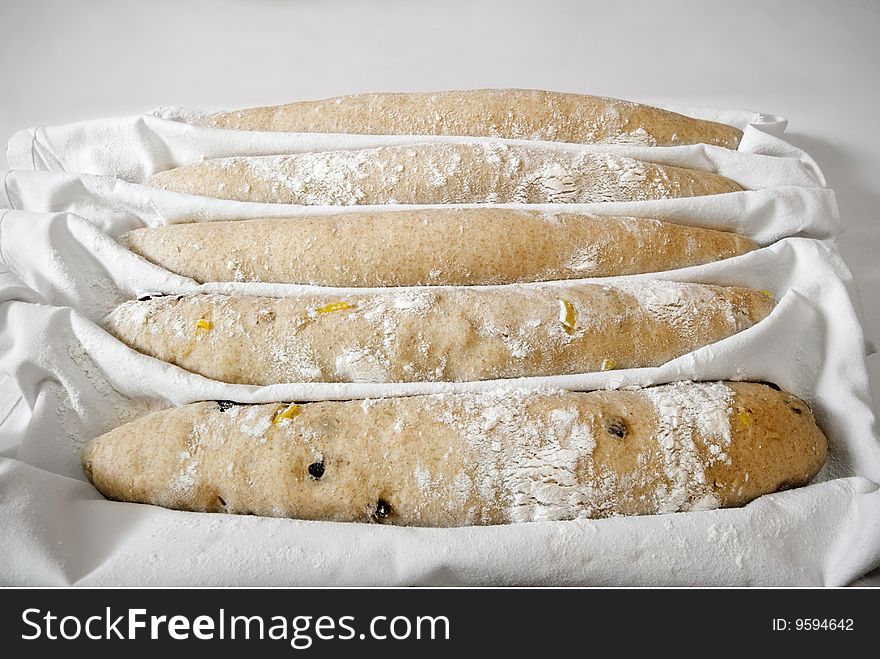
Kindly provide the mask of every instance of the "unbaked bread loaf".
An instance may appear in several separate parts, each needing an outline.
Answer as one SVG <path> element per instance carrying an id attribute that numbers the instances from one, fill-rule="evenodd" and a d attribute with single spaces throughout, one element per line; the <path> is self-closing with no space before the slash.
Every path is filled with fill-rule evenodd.
<path id="1" fill-rule="evenodd" d="M 374 382 L 459 381 L 558 375 L 611 369 L 655 366 L 744 330 L 769 315 L 774 301 L 763 293 L 749 289 L 660 281 L 595 284 L 401 289 L 340 295 L 318 292 L 301 293 L 282 298 L 199 294 L 125 302 L 114 310 L 105 321 L 106 329 L 132 348 L 204 376 L 228 383 L 263 385 L 291 382 Z"/>
<path id="2" fill-rule="evenodd" d="M 714 173 L 646 162 L 623 157 L 554 148 L 540 145 L 512 146 L 497 142 L 475 143 L 437 143 L 390 146 L 371 149 L 312 152 L 287 155 L 236 157 L 213 159 L 157 173 L 148 179 L 149 184 L 171 191 L 226 200 L 307 205 L 367 205 L 398 204 L 569 203 L 620 202 L 691 197 L 743 190 L 736 182 Z"/>
<path id="3" fill-rule="evenodd" d="M 337 215 L 180 224 L 137 229 L 124 236 L 124 243 L 135 253 L 171 271 L 204 282 L 234 281 L 291 283 L 347 287 L 369 287 L 429 285 L 482 285 L 611 276 L 663 271 L 706 263 L 746 253 L 757 246 L 749 239 L 733 233 L 673 224 L 650 219 L 526 211 L 495 208 L 453 208 L 346 213 Z"/>
<path id="4" fill-rule="evenodd" d="M 458 135 L 582 143 L 664 146 L 704 143 L 736 149 L 743 132 L 732 126 L 693 118 L 654 107 L 611 98 L 524 89 L 479 89 L 425 93 L 385 93 L 363 94 L 211 114 L 195 121 L 203 125 L 238 130 L 379 134 L 386 135 Z"/>
<path id="5" fill-rule="evenodd" d="M 557 392 L 506 391 L 303 404 L 236 405 L 228 402 L 203 402 L 158 412 L 115 429 L 89 443 L 81 456 L 85 473 L 98 490 L 111 499 L 154 504 L 183 510 L 237 513 L 319 520 L 376 522 L 405 525 L 441 527 L 675 512 L 740 506 L 761 495 L 810 482 L 826 459 L 827 442 L 805 403 L 793 396 L 760 383 L 677 383 L 635 391 Z"/>

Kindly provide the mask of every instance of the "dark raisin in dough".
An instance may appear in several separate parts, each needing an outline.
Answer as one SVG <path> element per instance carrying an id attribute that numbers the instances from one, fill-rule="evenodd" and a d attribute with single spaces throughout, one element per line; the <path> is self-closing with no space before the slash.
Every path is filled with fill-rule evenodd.
<path id="1" fill-rule="evenodd" d="M 316 480 L 320 479 L 323 476 L 325 469 L 323 461 L 319 461 L 313 463 L 308 466 L 308 472 L 311 477 Z"/>
<path id="2" fill-rule="evenodd" d="M 224 400 L 217 401 L 219 409 L 222 413 L 226 411 L 235 405 L 234 401 Z"/>
<path id="3" fill-rule="evenodd" d="M 627 426 L 623 419 L 617 417 L 610 419 L 606 427 L 607 432 L 612 435 L 621 439 L 625 438 L 627 432 Z"/>
<path id="4" fill-rule="evenodd" d="M 376 509 L 374 515 L 376 519 L 381 519 L 386 518 L 391 515 L 391 506 L 388 502 L 383 499 L 379 499 L 376 505 Z"/>

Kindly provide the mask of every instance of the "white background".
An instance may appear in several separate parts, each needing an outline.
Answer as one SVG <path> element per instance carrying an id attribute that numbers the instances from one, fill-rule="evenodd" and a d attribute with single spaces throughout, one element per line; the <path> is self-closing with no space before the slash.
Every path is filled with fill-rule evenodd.
<path id="1" fill-rule="evenodd" d="M 530 87 L 605 95 L 652 102 L 747 108 L 789 117 L 787 140 L 807 150 L 818 161 L 838 196 L 841 213 L 848 226 L 839 243 L 860 287 L 867 337 L 880 344 L 880 186 L 879 67 L 880 2 L 816 0 L 730 3 L 713 0 L 578 2 L 574 0 L 446 0 L 432 3 L 401 0 L 251 0 L 145 1 L 119 0 L 1 0 L 3 85 L 0 94 L 0 137 L 4 142 L 16 129 L 117 114 L 135 114 L 164 104 L 205 109 L 236 108 L 366 91 L 403 91 L 482 87 Z M 877 410 L 880 391 L 880 357 L 867 360 Z"/>

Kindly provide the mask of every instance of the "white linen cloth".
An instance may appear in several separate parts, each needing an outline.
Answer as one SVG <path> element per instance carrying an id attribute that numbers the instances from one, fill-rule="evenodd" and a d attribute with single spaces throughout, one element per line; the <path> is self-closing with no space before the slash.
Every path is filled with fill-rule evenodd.
<path id="1" fill-rule="evenodd" d="M 315 208 L 208 200 L 142 186 L 143 178 L 164 168 L 211 157 L 399 143 L 402 137 L 242 133 L 202 128 L 148 115 L 21 131 L 11 142 L 1 201 L 11 208 L 0 217 L 0 369 L 8 374 L 0 424 L 0 445 L 17 446 L 13 457 L 0 458 L 0 549 L 9 559 L 0 564 L 0 583 L 281 585 L 422 584 L 846 584 L 880 563 L 880 454 L 864 366 L 866 347 L 853 301 L 852 280 L 833 243 L 841 227 L 833 195 L 811 158 L 779 137 L 786 122 L 740 111 L 689 111 L 742 126 L 747 130 L 739 152 L 704 146 L 663 148 L 616 147 L 624 155 L 717 171 L 746 185 L 746 192 L 692 199 L 564 207 L 598 213 L 644 215 L 743 232 L 764 246 L 755 252 L 717 263 L 626 279 L 653 278 L 748 286 L 771 291 L 779 302 L 772 315 L 751 329 L 658 367 L 557 377 L 474 383 L 295 384 L 261 387 L 221 384 L 132 351 L 95 324 L 119 301 L 145 293 L 178 293 L 202 290 L 282 295 L 305 287 L 239 283 L 198 285 L 135 256 L 114 240 L 130 228 L 176 222 L 364 210 L 357 208 Z M 813 486 L 766 496 L 741 509 L 595 521 L 545 522 L 486 528 L 419 529 L 187 513 L 104 500 L 81 476 L 77 452 L 87 440 L 147 411 L 204 399 L 230 399 L 246 402 L 359 398 L 520 385 L 587 389 L 661 383 L 681 379 L 771 380 L 809 402 L 831 443 L 830 461 Z M 609 150 L 569 145 L 547 145 L 551 148 Z"/>

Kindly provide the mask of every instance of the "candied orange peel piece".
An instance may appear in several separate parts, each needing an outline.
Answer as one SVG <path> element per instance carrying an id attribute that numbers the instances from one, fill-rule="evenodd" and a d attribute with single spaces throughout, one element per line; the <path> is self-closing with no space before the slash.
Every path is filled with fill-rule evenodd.
<path id="1" fill-rule="evenodd" d="M 559 313 L 559 320 L 567 334 L 572 335 L 575 331 L 578 315 L 574 305 L 569 301 L 561 298 L 557 298 L 560 306 Z"/>
<path id="2" fill-rule="evenodd" d="M 329 313 L 351 309 L 352 305 L 346 301 L 339 301 L 335 302 L 332 302 L 317 308 L 316 312 L 320 314 L 324 314 Z"/>
<path id="3" fill-rule="evenodd" d="M 296 403 L 292 403 L 275 414 L 272 420 L 272 425 L 277 425 L 285 420 L 289 420 L 300 414 L 301 411 L 299 407 Z"/>

